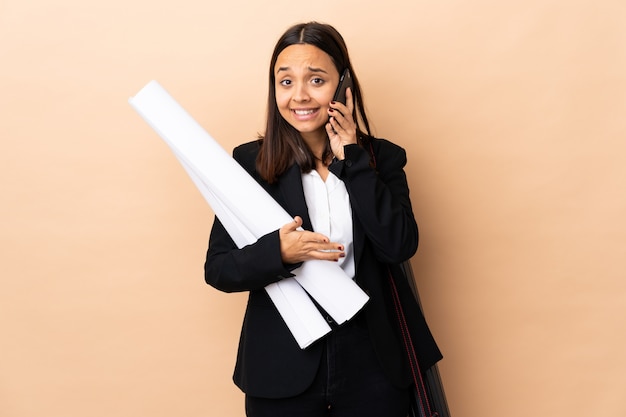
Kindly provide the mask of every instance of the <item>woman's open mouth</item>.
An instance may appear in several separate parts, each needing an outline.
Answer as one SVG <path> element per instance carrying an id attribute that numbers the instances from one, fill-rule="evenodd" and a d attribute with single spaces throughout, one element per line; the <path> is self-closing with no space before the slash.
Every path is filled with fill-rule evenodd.
<path id="1" fill-rule="evenodd" d="M 315 108 L 317 109 L 293 109 L 291 110 L 295 117 L 299 120 L 307 120 L 312 118 L 318 113 L 319 109 L 320 108 Z"/>

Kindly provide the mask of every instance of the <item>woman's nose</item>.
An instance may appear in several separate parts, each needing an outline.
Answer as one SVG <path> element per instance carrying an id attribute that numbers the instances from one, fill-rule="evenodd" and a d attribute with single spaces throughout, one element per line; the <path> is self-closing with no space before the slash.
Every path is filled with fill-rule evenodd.
<path id="1" fill-rule="evenodd" d="M 294 90 L 294 95 L 293 93 L 292 99 L 299 102 L 306 101 L 310 98 L 307 87 L 305 84 L 298 84 Z"/>

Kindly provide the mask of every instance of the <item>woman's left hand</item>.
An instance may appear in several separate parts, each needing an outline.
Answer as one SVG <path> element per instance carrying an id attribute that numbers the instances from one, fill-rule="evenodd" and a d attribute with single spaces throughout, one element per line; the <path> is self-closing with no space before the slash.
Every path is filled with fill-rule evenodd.
<path id="1" fill-rule="evenodd" d="M 346 91 L 346 105 L 339 102 L 331 102 L 328 112 L 330 117 L 329 121 L 326 125 L 326 129 L 330 142 L 331 149 L 335 157 L 340 160 L 344 160 L 344 146 L 357 143 L 356 128 L 356 124 L 352 116 L 354 105 L 352 89 L 348 88 Z"/>

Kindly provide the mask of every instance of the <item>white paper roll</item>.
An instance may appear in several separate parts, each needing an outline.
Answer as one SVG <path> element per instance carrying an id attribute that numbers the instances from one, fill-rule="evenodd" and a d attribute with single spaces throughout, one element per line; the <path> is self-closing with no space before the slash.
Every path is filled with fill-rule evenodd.
<path id="1" fill-rule="evenodd" d="M 170 147 L 239 248 L 253 243 L 261 237 L 281 227 L 294 219 L 229 155 L 156 81 L 151 81 L 137 94 L 128 101 L 133 107 Z M 368 296 L 343 271 L 338 265 L 327 261 L 308 261 L 294 271 L 295 278 L 283 279 L 265 288 L 301 348 L 306 347 L 329 332 L 330 328 L 309 297 L 313 297 L 337 323 L 342 323 L 354 316 L 368 300 Z"/>

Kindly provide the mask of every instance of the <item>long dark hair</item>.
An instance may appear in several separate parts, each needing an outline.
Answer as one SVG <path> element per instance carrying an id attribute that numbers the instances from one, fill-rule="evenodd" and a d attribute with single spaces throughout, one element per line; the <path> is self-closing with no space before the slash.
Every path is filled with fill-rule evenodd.
<path id="1" fill-rule="evenodd" d="M 354 100 L 353 117 L 357 124 L 357 136 L 360 146 L 370 138 L 370 128 L 364 107 L 363 98 L 359 83 L 349 58 L 347 47 L 341 34 L 332 26 L 316 22 L 310 22 L 295 25 L 291 27 L 281 36 L 276 45 L 271 59 L 269 71 L 269 87 L 267 109 L 267 120 L 265 134 L 259 138 L 262 142 L 257 161 L 257 171 L 267 182 L 272 183 L 294 163 L 298 164 L 303 172 L 310 172 L 315 166 L 315 157 L 306 144 L 298 131 L 294 128 L 281 116 L 276 103 L 274 68 L 279 54 L 289 46 L 297 44 L 310 44 L 322 50 L 330 56 L 339 74 L 348 68 L 352 74 L 353 84 L 352 92 Z M 332 154 L 328 143 L 322 157 L 324 161 Z"/>

